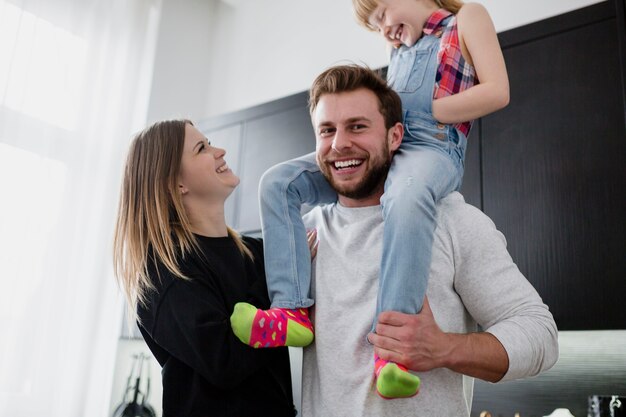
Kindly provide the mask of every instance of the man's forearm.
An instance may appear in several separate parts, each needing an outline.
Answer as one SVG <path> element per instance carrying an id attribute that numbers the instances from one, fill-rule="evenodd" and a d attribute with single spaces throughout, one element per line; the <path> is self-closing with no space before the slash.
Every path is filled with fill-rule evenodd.
<path id="1" fill-rule="evenodd" d="M 380 314 L 375 333 L 369 334 L 369 341 L 375 345 L 375 353 L 384 359 L 402 364 L 414 371 L 423 372 L 442 367 L 470 376 L 496 383 L 506 374 L 509 368 L 509 357 L 504 347 L 493 334 L 485 332 L 464 334 L 443 332 L 435 322 L 429 302 L 426 298 L 421 313 L 415 315 L 396 312 L 384 312 Z"/>
<path id="2" fill-rule="evenodd" d="M 460 334 L 447 333 L 451 349 L 444 362 L 444 366 L 456 372 L 491 382 L 497 382 L 505 375 L 509 367 L 509 359 L 505 349 L 495 336 L 487 332 Z"/>

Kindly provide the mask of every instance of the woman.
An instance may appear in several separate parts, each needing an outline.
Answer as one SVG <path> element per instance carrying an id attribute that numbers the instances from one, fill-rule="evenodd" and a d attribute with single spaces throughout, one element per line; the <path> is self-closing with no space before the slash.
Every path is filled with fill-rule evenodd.
<path id="1" fill-rule="evenodd" d="M 224 159 L 225 151 L 211 145 L 189 120 L 160 121 L 139 133 L 131 144 L 124 174 L 114 244 L 114 262 L 116 274 L 137 317 L 141 333 L 163 370 L 163 416 L 294 416 L 295 412 L 292 399 L 288 353 L 286 349 L 254 349 L 241 343 L 232 333 L 229 318 L 236 302 L 247 300 L 269 306 L 263 263 L 262 243 L 256 239 L 239 236 L 225 224 L 224 203 L 239 182 L 239 178 L 229 169 Z"/>

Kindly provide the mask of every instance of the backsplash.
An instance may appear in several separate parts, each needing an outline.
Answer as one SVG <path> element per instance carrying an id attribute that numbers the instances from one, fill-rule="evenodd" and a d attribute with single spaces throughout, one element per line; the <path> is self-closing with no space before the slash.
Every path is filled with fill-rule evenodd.
<path id="1" fill-rule="evenodd" d="M 479 417 L 482 411 L 489 411 L 492 416 L 513 417 L 517 411 L 521 417 L 536 417 L 549 416 L 556 408 L 568 408 L 575 417 L 587 417 L 587 399 L 591 394 L 626 396 L 626 330 L 613 330 L 611 331 L 563 331 L 559 333 L 559 344 L 560 356 L 556 365 L 550 370 L 536 377 L 518 381 L 512 381 L 499 384 L 493 384 L 477 380 L 475 381 L 472 417 Z"/>

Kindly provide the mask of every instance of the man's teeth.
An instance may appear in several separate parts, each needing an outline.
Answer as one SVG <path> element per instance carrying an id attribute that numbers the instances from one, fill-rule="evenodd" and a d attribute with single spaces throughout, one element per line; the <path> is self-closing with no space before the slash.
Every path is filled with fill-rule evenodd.
<path id="1" fill-rule="evenodd" d="M 363 162 L 362 160 L 352 159 L 353 160 L 335 161 L 334 164 L 335 168 L 339 169 L 343 169 L 358 166 Z"/>
<path id="2" fill-rule="evenodd" d="M 221 173 L 227 170 L 228 170 L 228 168 L 227 164 L 225 164 L 216 169 L 217 174 L 218 173 Z"/>

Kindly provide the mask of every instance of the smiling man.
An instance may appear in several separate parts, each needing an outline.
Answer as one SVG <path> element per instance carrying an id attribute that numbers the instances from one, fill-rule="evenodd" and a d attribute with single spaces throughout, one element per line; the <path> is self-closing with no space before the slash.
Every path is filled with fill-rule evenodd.
<path id="1" fill-rule="evenodd" d="M 320 99 L 315 108 L 314 119 L 317 141 L 316 159 L 321 171 L 345 204 L 352 204 L 353 199 L 362 204 L 362 199 L 367 199 L 374 204 L 379 204 L 378 194 L 382 194 L 384 181 L 391 164 L 391 151 L 396 151 L 401 142 L 403 134 L 402 123 L 396 122 L 389 126 L 379 108 L 381 106 L 374 92 L 365 88 L 360 88 L 354 91 L 326 95 Z M 391 112 L 397 103 L 388 103 L 384 108 Z"/>
<path id="2" fill-rule="evenodd" d="M 319 245 L 313 268 L 311 293 L 315 343 L 304 349 L 302 416 L 452 416 L 470 416 L 474 377 L 495 382 L 535 375 L 551 367 L 558 358 L 557 329 L 551 313 L 532 286 L 519 271 L 506 250 L 506 241 L 488 217 L 465 202 L 459 193 L 454 192 L 439 203 L 427 298 L 421 313 L 413 315 L 386 311 L 379 316 L 375 334 L 370 333 L 378 296 L 383 223 L 380 201 L 392 159 L 402 155 L 398 149 L 403 136 L 402 111 L 399 97 L 371 70 L 357 66 L 341 66 L 328 69 L 316 79 L 310 91 L 310 110 L 316 137 L 316 159 L 322 173 L 338 194 L 338 202 L 313 209 L 304 219 L 307 226 L 318 229 Z M 375 353 L 383 359 L 406 365 L 411 371 L 418 371 L 422 382 L 419 394 L 410 398 L 386 400 L 376 394 L 373 359 Z M 478 324 L 485 330 L 478 333 Z"/>

